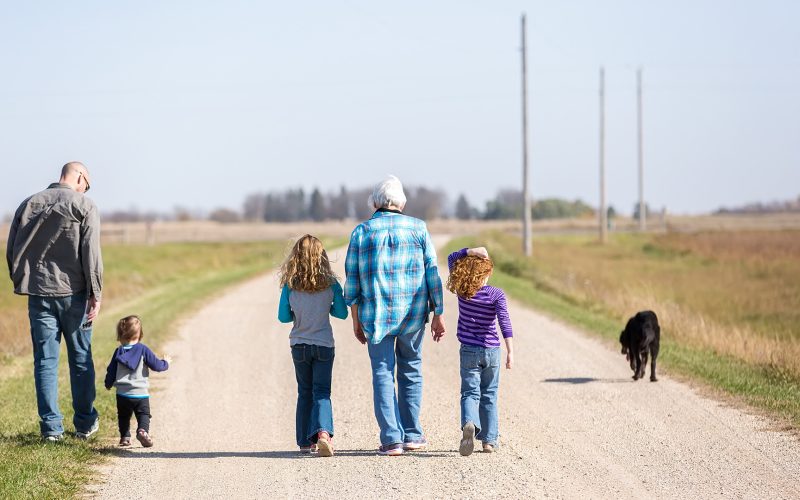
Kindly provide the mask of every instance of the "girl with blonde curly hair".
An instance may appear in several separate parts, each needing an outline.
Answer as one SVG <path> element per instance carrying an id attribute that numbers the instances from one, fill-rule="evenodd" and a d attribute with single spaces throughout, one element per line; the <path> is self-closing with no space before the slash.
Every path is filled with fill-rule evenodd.
<path id="1" fill-rule="evenodd" d="M 498 424 L 497 395 L 499 382 L 501 351 L 500 342 L 495 323 L 499 324 L 507 350 L 506 368 L 511 370 L 513 362 L 513 334 L 504 292 L 499 288 L 487 285 L 494 266 L 485 247 L 465 248 L 448 255 L 450 274 L 446 287 L 458 296 L 459 310 L 457 337 L 460 343 L 461 405 L 461 421 L 462 437 L 459 448 L 460 454 L 467 457 L 474 451 L 474 438 L 481 440 L 484 453 L 491 453 L 498 449 Z"/>
<path id="2" fill-rule="evenodd" d="M 302 453 L 311 453 L 315 448 L 321 456 L 333 456 L 333 417 L 330 397 L 333 360 L 335 355 L 333 333 L 329 315 L 346 320 L 347 312 L 341 286 L 331 268 L 328 257 L 320 240 L 308 233 L 298 240 L 281 266 L 279 274 L 281 291 L 278 313 L 279 322 L 294 323 L 289 337 L 298 388 L 296 415 L 296 441 Z"/>

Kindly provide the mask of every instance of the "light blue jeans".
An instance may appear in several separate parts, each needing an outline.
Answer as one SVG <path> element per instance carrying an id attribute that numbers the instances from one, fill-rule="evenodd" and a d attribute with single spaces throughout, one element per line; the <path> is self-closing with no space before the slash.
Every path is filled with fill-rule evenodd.
<path id="1" fill-rule="evenodd" d="M 327 347 L 308 344 L 295 344 L 291 349 L 298 388 L 298 396 L 296 408 L 296 441 L 298 446 L 307 447 L 317 442 L 317 434 L 322 431 L 327 432 L 332 438 L 334 434 L 331 395 L 332 370 L 336 349 Z"/>
<path id="2" fill-rule="evenodd" d="M 422 365 L 421 350 L 425 329 L 423 328 L 416 332 L 397 336 L 388 335 L 378 344 L 368 343 L 368 350 L 371 362 L 373 386 L 374 411 L 380 430 L 380 440 L 382 446 L 414 441 L 424 439 L 419 416 L 422 397 Z M 395 367 L 396 369 L 397 391 L 395 393 Z"/>
<path id="3" fill-rule="evenodd" d="M 95 372 L 91 349 L 92 326 L 85 327 L 87 299 L 86 292 L 67 297 L 53 297 L 29 296 L 28 306 L 34 361 L 34 376 L 41 435 L 46 436 L 63 434 L 64 428 L 58 402 L 58 368 L 61 337 L 64 337 L 67 349 L 74 416 L 73 421 L 76 432 L 88 432 L 99 415 L 93 405 L 95 398 Z"/>
<path id="4" fill-rule="evenodd" d="M 475 425 L 477 433 L 476 437 L 483 442 L 496 446 L 498 437 L 498 421 L 497 398 L 500 370 L 501 351 L 499 347 L 489 348 L 461 345 L 460 350 L 461 398 L 461 428 L 469 421 Z"/>

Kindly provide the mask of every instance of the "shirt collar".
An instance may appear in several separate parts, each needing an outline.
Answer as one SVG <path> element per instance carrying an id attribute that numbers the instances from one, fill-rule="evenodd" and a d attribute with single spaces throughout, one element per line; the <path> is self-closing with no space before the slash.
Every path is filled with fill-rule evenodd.
<path id="1" fill-rule="evenodd" d="M 55 183 L 51 183 L 48 187 L 48 189 L 58 188 L 65 189 L 72 189 L 68 184 L 56 182 Z"/>
<path id="2" fill-rule="evenodd" d="M 394 209 L 384 208 L 378 208 L 374 213 L 372 217 L 373 218 L 377 217 L 381 217 L 388 214 L 398 214 L 403 215 L 402 211 Z"/>

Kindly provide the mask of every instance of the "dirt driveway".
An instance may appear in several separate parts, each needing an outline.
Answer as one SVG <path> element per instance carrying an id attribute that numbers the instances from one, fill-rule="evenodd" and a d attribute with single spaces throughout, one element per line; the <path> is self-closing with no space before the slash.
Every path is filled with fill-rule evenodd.
<path id="1" fill-rule="evenodd" d="M 446 293 L 447 338 L 438 345 L 426 338 L 424 345 L 424 392 L 422 420 L 430 445 L 429 450 L 393 458 L 376 455 L 378 430 L 373 413 L 369 362 L 365 347 L 355 341 L 348 321 L 333 320 L 336 343 L 333 388 L 336 457 L 330 458 L 297 455 L 294 440 L 294 410 L 296 386 L 287 337 L 289 328 L 276 321 L 278 289 L 274 274 L 252 280 L 215 299 L 182 325 L 179 336 L 166 348 L 176 359 L 167 374 L 154 376 L 152 433 L 157 445 L 149 450 L 135 446 L 103 468 L 103 481 L 88 493 L 101 498 L 272 498 L 305 497 L 329 498 L 443 497 L 496 498 L 800 498 L 800 446 L 793 436 L 768 430 L 770 422 L 700 396 L 686 386 L 662 376 L 659 383 L 633 382 L 623 356 L 600 342 L 511 301 L 510 312 L 515 329 L 516 367 L 501 373 L 499 406 L 502 449 L 497 453 L 459 457 L 459 388 L 458 343 L 454 335 L 458 309 L 453 295 Z M 335 252 L 339 274 L 343 274 L 344 250 Z"/>

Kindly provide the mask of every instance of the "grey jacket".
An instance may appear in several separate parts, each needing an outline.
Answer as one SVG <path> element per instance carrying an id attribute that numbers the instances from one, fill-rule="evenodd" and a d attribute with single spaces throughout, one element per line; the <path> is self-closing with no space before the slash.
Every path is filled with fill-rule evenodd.
<path id="1" fill-rule="evenodd" d="M 53 183 L 47 189 L 31 196 L 20 205 L 15 214 L 11 226 L 7 243 L 6 258 L 15 293 L 23 295 L 33 295 L 49 297 L 64 297 L 85 291 L 100 299 L 102 291 L 103 266 L 100 245 L 100 221 L 98 211 L 93 201 L 65 184 Z"/>

